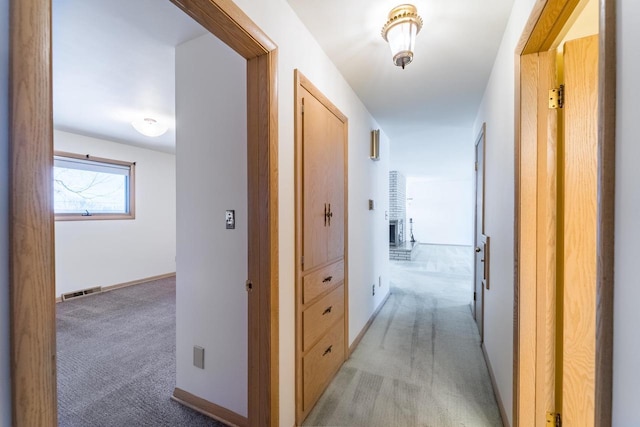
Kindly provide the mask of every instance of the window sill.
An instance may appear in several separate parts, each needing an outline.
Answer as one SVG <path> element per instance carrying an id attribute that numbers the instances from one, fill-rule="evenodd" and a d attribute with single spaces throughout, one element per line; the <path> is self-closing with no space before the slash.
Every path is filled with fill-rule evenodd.
<path id="1" fill-rule="evenodd" d="M 55 221 L 83 221 L 106 220 L 131 220 L 135 219 L 135 214 L 94 214 L 90 215 L 72 214 L 55 214 Z"/>

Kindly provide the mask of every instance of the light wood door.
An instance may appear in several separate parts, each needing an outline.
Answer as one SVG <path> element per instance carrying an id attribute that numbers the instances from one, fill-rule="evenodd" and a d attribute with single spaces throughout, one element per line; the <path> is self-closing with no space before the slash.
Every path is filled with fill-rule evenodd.
<path id="1" fill-rule="evenodd" d="M 303 89 L 302 136 L 303 142 L 302 146 L 303 198 L 302 212 L 303 234 L 303 270 L 306 271 L 328 262 L 327 250 L 329 235 L 327 231 L 328 190 L 331 176 L 327 169 L 330 156 L 328 145 L 327 130 L 331 124 L 331 113 L 314 97 L 307 90 Z"/>
<path id="2" fill-rule="evenodd" d="M 562 416 L 564 425 L 587 427 L 594 425 L 595 414 L 596 266 L 597 192 L 598 57 L 598 36 L 592 36 L 565 43 L 564 51 L 565 106 L 564 111 L 564 189 L 563 193 L 564 213 L 563 239 L 564 243 L 562 369 Z"/>
<path id="3" fill-rule="evenodd" d="M 329 118 L 329 124 L 327 130 L 328 141 L 327 146 L 328 156 L 327 171 L 330 175 L 327 201 L 328 200 L 330 215 L 328 223 L 328 236 L 327 255 L 328 261 L 333 261 L 343 257 L 344 253 L 344 242 L 345 204 L 344 200 L 345 136 L 345 130 L 344 123 L 333 114 Z"/>
<path id="4" fill-rule="evenodd" d="M 303 254 L 304 259 L 303 270 L 308 271 L 331 261 L 339 260 L 344 254 L 344 223 L 345 219 L 344 202 L 344 164 L 345 130 L 343 121 L 305 89 L 303 89 L 302 135 L 303 141 L 302 147 L 303 155 L 302 163 L 303 175 Z"/>

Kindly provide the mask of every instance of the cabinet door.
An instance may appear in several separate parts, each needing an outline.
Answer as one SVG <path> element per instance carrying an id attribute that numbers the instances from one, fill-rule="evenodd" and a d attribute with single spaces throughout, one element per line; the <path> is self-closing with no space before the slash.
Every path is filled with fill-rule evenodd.
<path id="1" fill-rule="evenodd" d="M 331 114 L 327 131 L 328 138 L 327 143 L 328 157 L 327 170 L 329 174 L 328 187 L 328 201 L 331 211 L 330 225 L 328 228 L 328 239 L 327 254 L 328 260 L 332 261 L 343 257 L 344 253 L 344 237 L 345 211 L 344 205 L 345 190 L 344 185 L 345 149 L 346 125 L 338 118 L 335 115 Z"/>
<path id="2" fill-rule="evenodd" d="M 328 194 L 330 172 L 327 166 L 328 162 L 328 136 L 327 132 L 330 127 L 332 114 L 314 97 L 305 90 L 303 97 L 304 109 L 302 120 L 302 154 L 303 182 L 302 189 L 303 205 L 302 209 L 303 227 L 303 253 L 304 259 L 303 272 L 327 262 L 328 222 L 326 215 L 329 207 Z"/>

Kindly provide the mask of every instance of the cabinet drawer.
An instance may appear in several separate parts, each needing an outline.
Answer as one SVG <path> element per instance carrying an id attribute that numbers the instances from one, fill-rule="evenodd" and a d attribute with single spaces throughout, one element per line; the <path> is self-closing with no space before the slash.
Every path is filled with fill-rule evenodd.
<path id="1" fill-rule="evenodd" d="M 307 275 L 303 277 L 303 290 L 302 294 L 303 304 L 307 303 L 336 284 L 341 283 L 344 278 L 344 261 L 342 260 L 322 269 Z"/>
<path id="2" fill-rule="evenodd" d="M 329 381 L 340 366 L 344 360 L 344 317 L 328 330 L 328 332 L 311 350 L 303 359 L 302 367 L 303 371 L 303 411 L 308 411 L 315 403 L 318 398 L 324 390 Z"/>
<path id="3" fill-rule="evenodd" d="M 344 315 L 344 285 L 341 285 L 330 293 L 305 310 L 302 315 L 303 341 L 303 351 L 307 351 L 316 340 L 323 335 L 336 320 Z"/>

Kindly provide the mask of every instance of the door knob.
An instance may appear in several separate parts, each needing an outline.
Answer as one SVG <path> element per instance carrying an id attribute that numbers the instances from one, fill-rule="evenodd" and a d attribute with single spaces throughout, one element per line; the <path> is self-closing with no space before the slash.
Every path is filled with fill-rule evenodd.
<path id="1" fill-rule="evenodd" d="M 476 254 L 477 253 L 481 252 L 481 248 L 480 247 L 476 247 L 475 250 Z"/>

